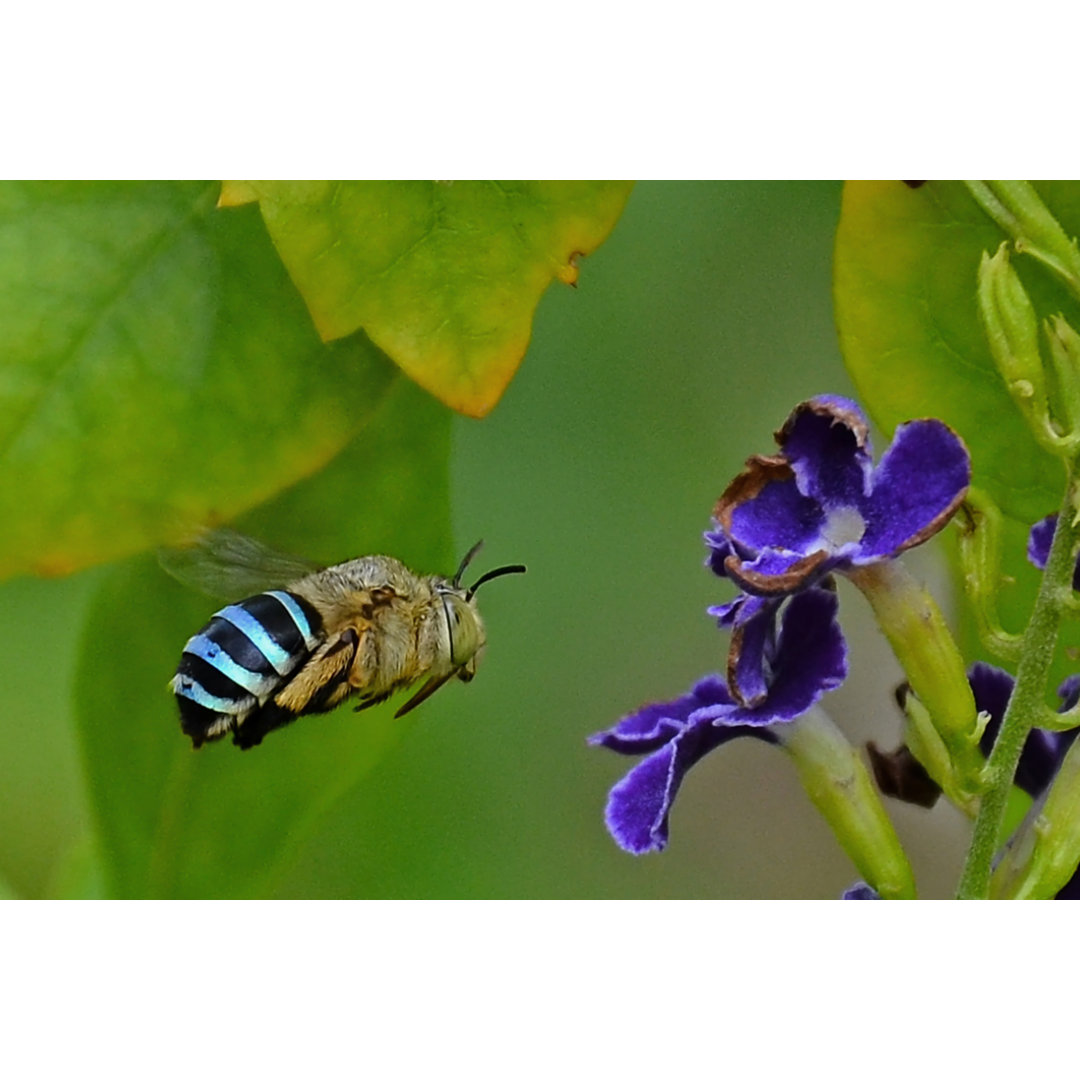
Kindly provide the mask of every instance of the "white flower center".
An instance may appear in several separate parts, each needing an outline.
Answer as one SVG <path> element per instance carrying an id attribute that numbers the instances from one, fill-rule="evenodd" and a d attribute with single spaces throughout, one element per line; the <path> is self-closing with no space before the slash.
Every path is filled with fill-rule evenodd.
<path id="1" fill-rule="evenodd" d="M 861 540 L 866 530 L 866 523 L 857 510 L 850 507 L 840 507 L 829 512 L 822 531 L 822 535 L 831 551 L 835 551 L 847 544 Z"/>

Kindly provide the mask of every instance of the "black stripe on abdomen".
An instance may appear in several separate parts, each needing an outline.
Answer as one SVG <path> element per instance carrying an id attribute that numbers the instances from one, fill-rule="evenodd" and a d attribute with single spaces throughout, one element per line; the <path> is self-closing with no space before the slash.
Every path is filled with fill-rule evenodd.
<path id="1" fill-rule="evenodd" d="M 259 622 L 272 639 L 284 650 L 291 654 L 303 654 L 308 650 L 305 636 L 281 601 L 268 591 L 250 598 L 240 605 Z M 317 611 L 306 601 L 295 593 L 288 593 L 284 596 L 296 603 L 308 620 L 310 634 L 318 634 L 321 629 L 322 620 Z"/>

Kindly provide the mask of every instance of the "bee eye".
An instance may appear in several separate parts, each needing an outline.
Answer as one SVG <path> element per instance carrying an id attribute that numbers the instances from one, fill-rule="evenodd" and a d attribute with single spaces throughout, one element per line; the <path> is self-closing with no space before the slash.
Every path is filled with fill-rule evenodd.
<path id="1" fill-rule="evenodd" d="M 443 605 L 449 642 L 450 660 L 457 668 L 469 662 L 482 644 L 483 637 L 481 628 L 464 598 L 453 593 L 443 593 Z"/>

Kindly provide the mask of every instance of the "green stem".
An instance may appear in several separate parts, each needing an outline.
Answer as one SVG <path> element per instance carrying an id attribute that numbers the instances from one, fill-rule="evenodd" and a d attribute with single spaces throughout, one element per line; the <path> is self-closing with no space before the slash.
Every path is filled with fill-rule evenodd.
<path id="1" fill-rule="evenodd" d="M 963 659 L 943 615 L 929 591 L 909 574 L 900 561 L 892 560 L 853 569 L 846 575 L 865 595 L 904 672 L 909 684 L 924 706 L 948 756 L 949 777 L 934 777 L 947 791 L 949 797 L 963 805 L 973 801 L 982 791 L 984 761 L 978 746 L 981 730 Z"/>
<path id="2" fill-rule="evenodd" d="M 1080 534 L 1074 521 L 1075 477 L 1070 468 L 1066 490 L 1049 556 L 1033 612 L 1024 635 L 1024 643 L 1015 685 L 985 772 L 987 784 L 975 823 L 972 842 L 957 894 L 958 899 L 982 899 L 988 896 L 993 856 L 996 852 L 1012 781 L 1026 739 L 1045 709 L 1045 688 L 1055 650 L 1060 622 L 1070 597 L 1077 541 Z"/>
<path id="3" fill-rule="evenodd" d="M 793 723 L 775 726 L 781 745 L 793 760 L 804 789 L 866 881 L 885 899 L 913 899 L 917 895 L 910 865 L 873 782 L 857 752 L 823 710 L 816 705 Z"/>

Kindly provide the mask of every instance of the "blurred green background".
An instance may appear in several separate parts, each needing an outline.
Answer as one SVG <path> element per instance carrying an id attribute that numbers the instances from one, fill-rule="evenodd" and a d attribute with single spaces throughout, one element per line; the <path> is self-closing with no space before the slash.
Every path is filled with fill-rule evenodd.
<path id="1" fill-rule="evenodd" d="M 715 498 L 751 452 L 769 452 L 772 433 L 795 402 L 818 392 L 852 393 L 836 344 L 831 298 L 831 255 L 842 187 L 835 183 L 639 183 L 610 239 L 583 263 L 577 289 L 554 285 L 541 302 L 528 355 L 502 401 L 485 421 L 454 418 L 451 490 L 457 551 L 484 537 L 483 568 L 521 560 L 530 573 L 493 584 L 482 593 L 489 648 L 476 682 L 442 690 L 365 780 L 335 806 L 280 880 L 275 895 L 294 897 L 666 897 L 835 898 L 857 875 L 803 795 L 784 756 L 754 741 L 735 742 L 692 771 L 672 813 L 670 846 L 663 854 L 634 858 L 617 849 L 602 825 L 607 790 L 633 762 L 585 745 L 585 737 L 646 701 L 673 697 L 722 664 L 726 641 L 703 610 L 728 594 L 704 568 L 702 536 Z M 70 701 L 76 645 L 85 608 L 101 570 L 59 581 L 17 580 L 0 587 L 5 719 L 0 724 L 0 875 L 21 896 L 92 892 L 91 820 Z M 891 694 L 900 677 L 855 591 L 842 582 L 842 618 L 851 651 L 852 675 L 825 704 L 854 741 L 898 742 L 900 725 Z M 967 828 L 951 807 L 925 810 L 889 804 L 925 896 L 950 895 Z M 940 580 L 934 552 L 918 552 L 915 572 Z M 236 754 L 223 744 L 202 753 Z"/>

